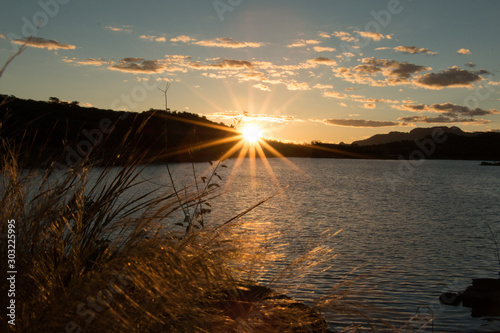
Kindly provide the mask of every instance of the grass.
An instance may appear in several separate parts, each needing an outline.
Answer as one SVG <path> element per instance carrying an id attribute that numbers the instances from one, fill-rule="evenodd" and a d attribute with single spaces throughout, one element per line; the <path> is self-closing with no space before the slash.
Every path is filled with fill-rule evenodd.
<path id="1" fill-rule="evenodd" d="M 17 149 L 4 140 L 2 166 L 2 189 L 0 217 L 4 222 L 15 218 L 16 252 L 16 332 L 78 332 L 82 331 L 159 332 L 237 332 L 242 323 L 250 327 L 260 327 L 259 331 L 287 331 L 295 327 L 317 325 L 318 318 L 305 311 L 276 305 L 275 311 L 266 310 L 265 315 L 252 317 L 257 323 L 247 323 L 250 304 L 248 291 L 257 286 L 248 281 L 257 274 L 262 265 L 264 236 L 256 234 L 238 224 L 236 218 L 214 226 L 199 225 L 201 214 L 192 214 L 188 221 L 174 219 L 178 212 L 186 210 L 196 211 L 217 194 L 217 187 L 188 187 L 162 194 L 162 188 L 155 188 L 146 193 L 136 194 L 137 189 L 146 181 L 140 175 L 148 163 L 137 156 L 124 166 L 116 168 L 111 162 L 105 167 L 93 168 L 90 160 L 83 160 L 80 165 L 72 169 L 58 170 L 51 167 L 43 170 L 23 168 Z M 7 318 L 2 316 L 1 322 L 2 332 L 14 331 Z M 7 223 L 1 223 L 0 232 L 7 234 Z M 3 252 L 7 247 L 5 237 L 0 242 Z M 265 252 L 267 260 L 273 255 Z"/>

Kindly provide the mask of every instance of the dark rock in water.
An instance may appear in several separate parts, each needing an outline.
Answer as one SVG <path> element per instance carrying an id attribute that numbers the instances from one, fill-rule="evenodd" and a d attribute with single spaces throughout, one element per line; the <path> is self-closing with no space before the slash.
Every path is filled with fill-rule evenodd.
<path id="1" fill-rule="evenodd" d="M 236 286 L 236 290 L 227 293 L 225 298 L 218 307 L 222 309 L 227 316 L 237 321 L 240 325 L 241 331 L 270 332 L 279 332 L 283 331 L 311 333 L 331 333 L 325 320 L 315 309 L 295 300 L 268 287 L 253 282 L 247 281 Z"/>
<path id="2" fill-rule="evenodd" d="M 456 306 L 460 304 L 462 300 L 462 294 L 460 293 L 447 292 L 442 294 L 441 294 L 439 298 L 440 302 L 447 305 L 451 305 Z"/>
<path id="3" fill-rule="evenodd" d="M 484 278 L 472 279 L 472 285 L 468 287 L 461 293 L 455 293 L 449 292 L 441 294 L 439 298 L 443 304 L 452 305 L 459 305 L 461 301 L 463 306 L 471 308 L 471 313 L 473 317 L 494 316 L 500 316 L 500 279 Z"/>
<path id="4" fill-rule="evenodd" d="M 500 166 L 500 162 L 481 162 L 481 164 L 479 165 L 484 166 Z"/>
<path id="5" fill-rule="evenodd" d="M 462 299 L 463 305 L 468 307 L 489 306 L 500 306 L 500 279 L 482 278 L 480 279 L 473 279 L 472 285 L 466 288 L 462 295 Z"/>

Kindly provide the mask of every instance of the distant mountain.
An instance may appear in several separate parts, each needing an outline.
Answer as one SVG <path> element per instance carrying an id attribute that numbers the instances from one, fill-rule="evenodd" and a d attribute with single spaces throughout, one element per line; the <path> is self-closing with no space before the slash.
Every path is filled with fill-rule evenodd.
<path id="1" fill-rule="evenodd" d="M 363 140 L 356 141 L 352 143 L 353 145 L 364 146 L 369 146 L 389 143 L 405 141 L 409 141 L 420 140 L 428 136 L 431 136 L 433 131 L 436 129 L 440 129 L 446 134 L 453 134 L 459 136 L 473 136 L 478 134 L 476 133 L 468 133 L 463 131 L 459 128 L 455 126 L 452 127 L 440 126 L 439 127 L 425 128 L 416 128 L 408 132 L 398 132 L 394 131 L 387 134 L 378 134 L 371 137 L 367 139 Z"/>

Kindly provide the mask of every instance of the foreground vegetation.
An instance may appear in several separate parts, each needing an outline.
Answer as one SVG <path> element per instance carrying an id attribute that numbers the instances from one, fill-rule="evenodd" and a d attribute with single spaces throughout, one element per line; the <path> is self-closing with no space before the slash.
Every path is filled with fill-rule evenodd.
<path id="1" fill-rule="evenodd" d="M 259 332 L 286 332 L 302 327 L 303 331 L 326 332 L 326 322 L 313 310 L 287 299 L 274 299 L 274 291 L 250 282 L 263 263 L 261 246 L 266 245 L 259 236 L 233 222 L 222 225 L 204 225 L 202 209 L 217 192 L 215 186 L 169 190 L 156 188 L 146 193 L 137 194 L 138 189 L 146 181 L 139 177 L 146 161 L 136 158 L 123 167 L 113 168 L 112 164 L 96 170 L 87 167 L 90 161 L 84 161 L 80 166 L 62 171 L 49 168 L 45 170 L 23 169 L 14 147 L 3 147 L 11 153 L 2 159 L 1 233 L 8 234 L 7 221 L 15 219 L 16 251 L 16 326 L 8 325 L 9 317 L 1 316 L 1 331 L 32 332 L 166 332 L 241 332 L 247 326 Z M 7 247 L 6 239 L 2 238 L 0 244 L 4 255 Z M 189 214 L 180 219 L 178 214 L 189 210 Z M 328 254 L 329 250 L 324 249 L 316 253 Z"/>

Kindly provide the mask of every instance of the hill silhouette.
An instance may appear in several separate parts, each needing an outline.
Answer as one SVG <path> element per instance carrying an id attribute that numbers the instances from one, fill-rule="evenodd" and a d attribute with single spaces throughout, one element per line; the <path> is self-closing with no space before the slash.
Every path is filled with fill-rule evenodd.
<path id="1" fill-rule="evenodd" d="M 475 134 L 469 133 L 463 131 L 459 128 L 455 126 L 452 127 L 440 126 L 439 127 L 425 128 L 417 128 L 413 129 L 409 132 L 399 132 L 395 131 L 387 134 L 377 134 L 369 138 L 364 140 L 354 141 L 352 144 L 360 146 L 367 146 L 383 144 L 402 141 L 412 140 L 420 140 L 431 135 L 433 130 L 437 128 L 442 129 L 445 134 L 451 134 L 459 136 L 471 136 Z"/>
<path id="2" fill-rule="evenodd" d="M 152 109 L 140 113 L 108 110 L 91 107 L 80 107 L 77 102 L 66 103 L 54 98 L 49 101 L 39 101 L 20 99 L 13 96 L 0 95 L 0 136 L 4 141 L 21 148 L 20 153 L 28 165 L 41 167 L 56 163 L 61 166 L 74 166 L 90 155 L 99 164 L 105 164 L 119 156 L 118 163 L 125 163 L 136 154 L 141 154 L 152 163 L 202 161 L 217 160 L 234 145 L 239 134 L 235 129 L 222 123 L 216 123 L 196 114 Z M 500 133 L 490 132 L 467 133 L 456 127 L 415 128 L 408 133 L 396 132 L 376 135 L 368 139 L 357 141 L 352 144 L 333 144 L 314 141 L 310 144 L 293 144 L 269 140 L 264 140 L 272 149 L 263 148 L 267 157 L 276 156 L 273 150 L 286 157 L 329 158 L 398 159 L 404 158 L 453 159 L 500 160 Z M 443 133 L 438 143 L 433 141 L 432 133 L 437 130 Z M 237 157 L 240 151 L 234 151 L 230 157 Z M 6 147 L 0 147 L 3 154 Z"/>

